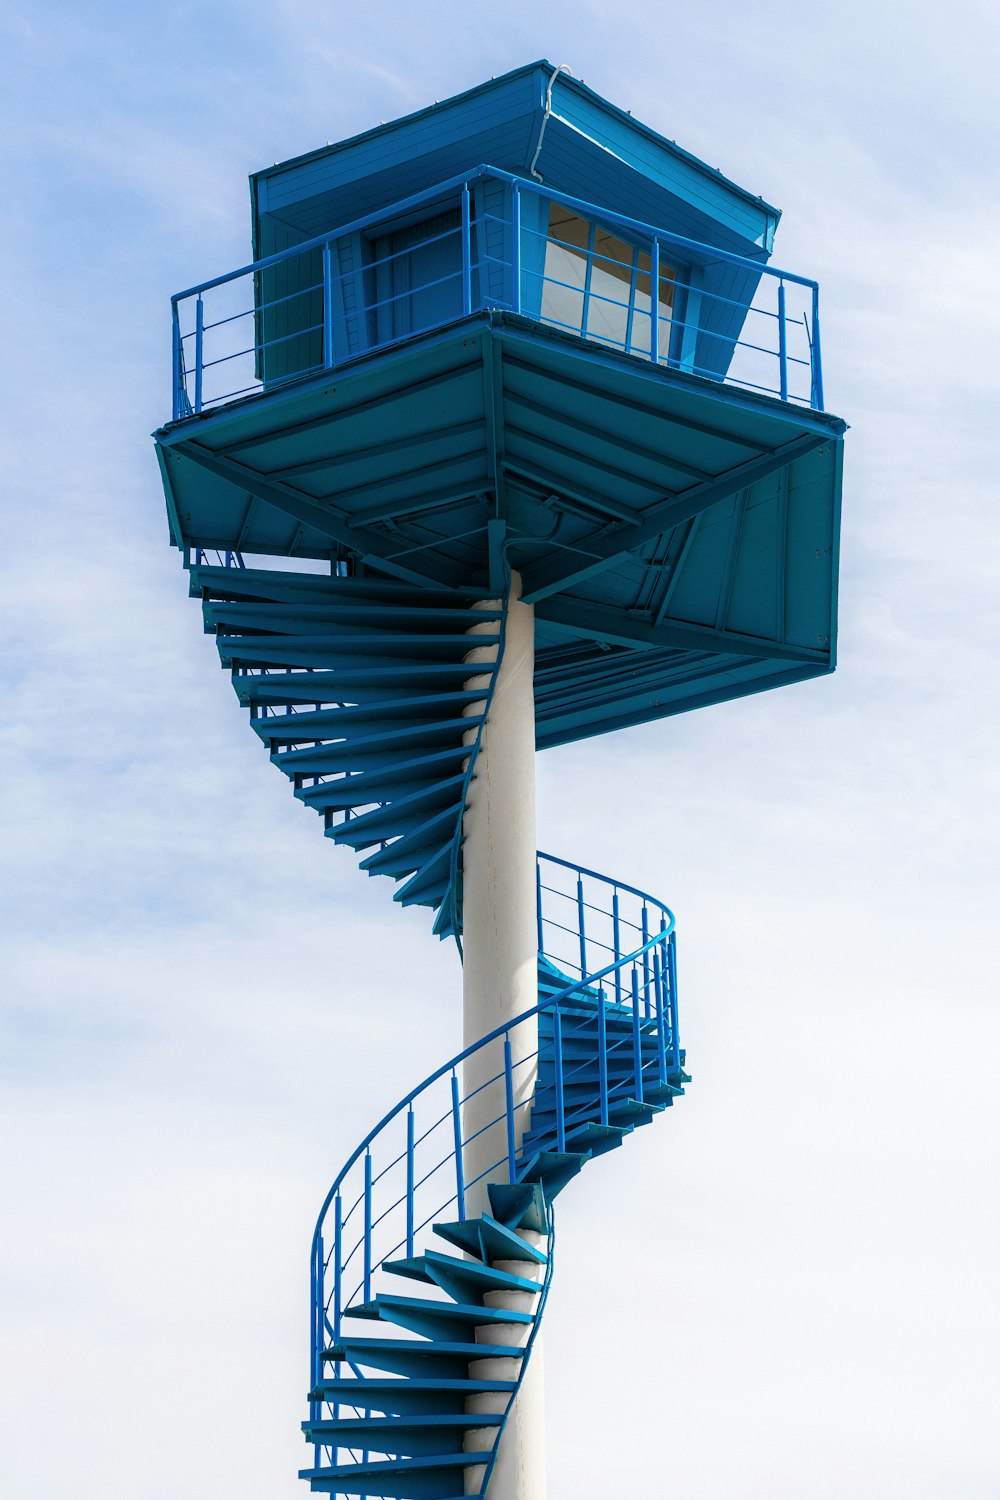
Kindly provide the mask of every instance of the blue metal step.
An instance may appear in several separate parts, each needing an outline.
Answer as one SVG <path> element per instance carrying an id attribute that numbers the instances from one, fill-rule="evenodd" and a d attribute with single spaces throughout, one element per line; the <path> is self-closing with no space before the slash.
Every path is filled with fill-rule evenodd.
<path id="1" fill-rule="evenodd" d="M 520 1291 L 536 1293 L 540 1290 L 538 1284 L 524 1277 L 472 1260 L 462 1260 L 433 1250 L 411 1259 L 385 1262 L 383 1267 L 386 1271 L 399 1276 L 438 1286 L 457 1301 L 492 1291 Z"/>
<path id="2" fill-rule="evenodd" d="M 489 1345 L 470 1342 L 426 1341 L 418 1338 L 403 1340 L 380 1338 L 356 1338 L 352 1336 L 342 1338 L 340 1344 L 323 1351 L 322 1359 L 332 1362 L 348 1359 L 361 1367 L 385 1370 L 399 1375 L 420 1374 L 443 1379 L 459 1379 L 467 1376 L 469 1363 L 478 1359 L 508 1357 L 522 1359 L 525 1350 L 514 1345 Z"/>
<path id="3" fill-rule="evenodd" d="M 426 1338 L 450 1341 L 461 1337 L 465 1331 L 493 1324 L 500 1325 L 516 1324 L 529 1325 L 533 1322 L 532 1314 L 474 1304 L 461 1304 L 449 1301 L 402 1297 L 394 1294 L 379 1293 L 371 1302 L 355 1304 L 345 1309 L 345 1316 L 376 1321 L 397 1326 Z"/>
<path id="4" fill-rule="evenodd" d="M 544 1150 L 532 1154 L 519 1166 L 518 1175 L 521 1180 L 541 1183 L 548 1199 L 554 1199 L 570 1180 L 577 1175 L 589 1158 L 590 1152 L 579 1153 Z"/>
<path id="5" fill-rule="evenodd" d="M 453 1413 L 413 1416 L 320 1418 L 303 1422 L 302 1429 L 308 1442 L 328 1447 L 350 1448 L 394 1457 L 456 1453 L 462 1453 L 465 1432 L 501 1426 L 503 1419 L 500 1414 L 472 1415 Z"/>
<path id="6" fill-rule="evenodd" d="M 486 1393 L 513 1395 L 517 1382 L 497 1379 L 452 1379 L 430 1378 L 415 1375 L 409 1378 L 388 1378 L 368 1377 L 322 1380 L 310 1394 L 310 1399 L 365 1410 L 401 1415 L 429 1415 L 452 1412 L 464 1415 L 466 1399 L 470 1396 Z"/>
<path id="7" fill-rule="evenodd" d="M 531 1245 L 513 1230 L 486 1214 L 478 1217 L 455 1222 L 434 1223 L 433 1229 L 440 1237 L 488 1263 L 494 1260 L 523 1260 L 545 1265 L 548 1257 L 543 1250 Z"/>
<path id="8" fill-rule="evenodd" d="M 393 788 L 410 782 L 414 789 L 441 774 L 452 774 L 469 755 L 469 747 L 459 744 L 429 753 L 402 758 L 375 755 L 364 758 L 364 767 L 336 782 L 306 787 L 296 785 L 296 795 L 309 806 L 320 807 L 326 804 L 344 806 L 342 795 L 345 789 L 353 794 L 348 805 L 362 805 L 389 800 Z M 333 773 L 303 772 L 300 766 L 295 776 Z M 329 795 L 334 792 L 338 793 L 335 800 Z"/>
<path id="9" fill-rule="evenodd" d="M 462 1493 L 463 1470 L 472 1465 L 489 1463 L 492 1453 L 488 1451 L 463 1454 L 447 1454 L 395 1460 L 387 1460 L 300 1470 L 299 1477 L 308 1480 L 313 1491 L 364 1496 L 379 1496 L 386 1500 L 438 1500 Z"/>
<path id="10" fill-rule="evenodd" d="M 545 1233 L 547 1228 L 547 1213 L 544 1193 L 539 1183 L 520 1182 L 515 1184 L 499 1183 L 488 1183 L 488 1195 L 494 1217 L 500 1222 L 514 1229 L 528 1229 L 538 1233 Z"/>

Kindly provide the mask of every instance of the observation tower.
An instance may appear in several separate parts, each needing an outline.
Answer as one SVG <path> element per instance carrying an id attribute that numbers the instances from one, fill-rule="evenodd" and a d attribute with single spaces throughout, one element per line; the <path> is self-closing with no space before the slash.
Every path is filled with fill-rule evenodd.
<path id="1" fill-rule="evenodd" d="M 452 1057 L 379 1120 L 357 1120 L 358 1145 L 323 1199 L 311 1251 L 306 1481 L 315 1492 L 345 1496 L 543 1500 L 545 1486 L 540 1328 L 555 1261 L 555 1199 L 593 1159 L 621 1145 L 683 1095 L 674 915 L 661 900 L 535 848 L 535 752 L 834 670 L 843 422 L 824 410 L 817 283 L 771 265 L 777 211 L 544 60 L 375 130 L 266 169 L 251 177 L 254 262 L 173 297 L 173 417 L 155 436 L 173 542 L 254 734 L 333 844 L 354 850 L 365 873 L 390 877 L 395 901 L 427 908 L 428 934 L 454 941 L 462 959 L 465 1028 Z"/>

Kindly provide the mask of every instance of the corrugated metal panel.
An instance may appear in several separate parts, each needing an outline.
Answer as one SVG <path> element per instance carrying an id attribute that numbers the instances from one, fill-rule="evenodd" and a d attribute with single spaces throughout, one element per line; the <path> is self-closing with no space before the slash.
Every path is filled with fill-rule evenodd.
<path id="1" fill-rule="evenodd" d="M 322 256 L 314 249 L 295 256 L 258 274 L 256 302 L 258 307 L 257 328 L 259 371 L 265 385 L 321 364 L 323 307 L 322 298 Z M 264 254 L 274 254 L 300 244 L 306 235 L 276 220 L 269 225 L 267 235 L 270 248 Z"/>
<path id="2" fill-rule="evenodd" d="M 492 179 L 476 184 L 475 199 L 480 286 L 482 298 L 510 304 L 510 280 L 512 260 L 510 190 L 506 184 Z"/>
<path id="3" fill-rule="evenodd" d="M 499 80 L 490 90 L 473 92 L 354 140 L 336 145 L 317 155 L 258 174 L 258 183 L 264 186 L 260 202 L 260 211 L 284 214 L 307 198 L 335 196 L 344 221 L 369 211 L 372 182 L 391 194 L 370 205 L 374 208 L 483 161 L 484 153 L 506 170 L 523 172 L 539 103 L 539 81 L 532 72 Z"/>
<path id="4" fill-rule="evenodd" d="M 706 219 L 731 229 L 733 233 L 752 243 L 765 232 L 770 214 L 705 166 L 679 157 L 667 145 L 590 93 L 589 97 L 562 74 L 553 88 L 553 116 L 548 122 L 540 159 L 543 172 L 551 135 L 555 137 L 560 119 L 569 127 L 616 157 L 678 201 L 687 203 Z"/>
<path id="5" fill-rule="evenodd" d="M 729 221 L 712 216 L 703 206 L 671 191 L 619 158 L 594 146 L 560 120 L 552 119 L 546 129 L 540 163 L 545 182 L 560 190 L 678 234 L 742 255 L 760 253 L 756 233 L 763 233 L 767 220 L 762 215 L 753 234 L 740 233 Z"/>

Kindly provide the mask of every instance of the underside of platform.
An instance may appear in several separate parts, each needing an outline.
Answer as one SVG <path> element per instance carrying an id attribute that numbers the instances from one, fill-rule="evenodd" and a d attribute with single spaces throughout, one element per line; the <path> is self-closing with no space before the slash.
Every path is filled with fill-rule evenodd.
<path id="1" fill-rule="evenodd" d="M 156 434 L 175 546 L 346 566 L 348 572 L 436 586 L 481 586 L 484 596 L 499 591 L 508 564 L 522 574 L 525 599 L 535 604 L 537 739 L 540 748 L 828 672 L 835 664 L 837 559 L 844 422 L 830 415 L 642 360 L 495 309 L 336 370 L 173 423 Z"/>

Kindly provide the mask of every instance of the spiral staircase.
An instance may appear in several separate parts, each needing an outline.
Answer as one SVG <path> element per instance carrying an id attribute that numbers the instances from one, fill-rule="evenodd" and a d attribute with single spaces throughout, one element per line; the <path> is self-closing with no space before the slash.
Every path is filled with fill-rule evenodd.
<path id="1" fill-rule="evenodd" d="M 316 1492 L 348 1496 L 440 1498 L 485 1494 L 545 1307 L 554 1267 L 554 1200 L 585 1166 L 669 1107 L 687 1082 L 678 1037 L 674 918 L 665 906 L 639 891 L 549 855 L 538 854 L 538 1004 L 445 1063 L 387 1114 L 359 1145 L 333 1183 L 319 1217 L 311 1255 L 311 1392 L 304 1432 L 314 1456 L 302 1475 Z M 462 939 L 462 818 L 504 649 L 507 597 L 484 602 L 472 590 L 428 588 L 369 577 L 250 569 L 238 553 L 196 553 L 190 570 L 191 592 L 203 600 L 204 619 L 254 728 L 301 801 L 322 815 L 327 836 L 356 850 L 366 873 L 392 877 L 397 901 L 430 908 L 435 934 Z M 491 1122 L 468 1135 L 465 1106 L 486 1092 Z M 488 1165 L 467 1177 L 471 1146 Z"/>

